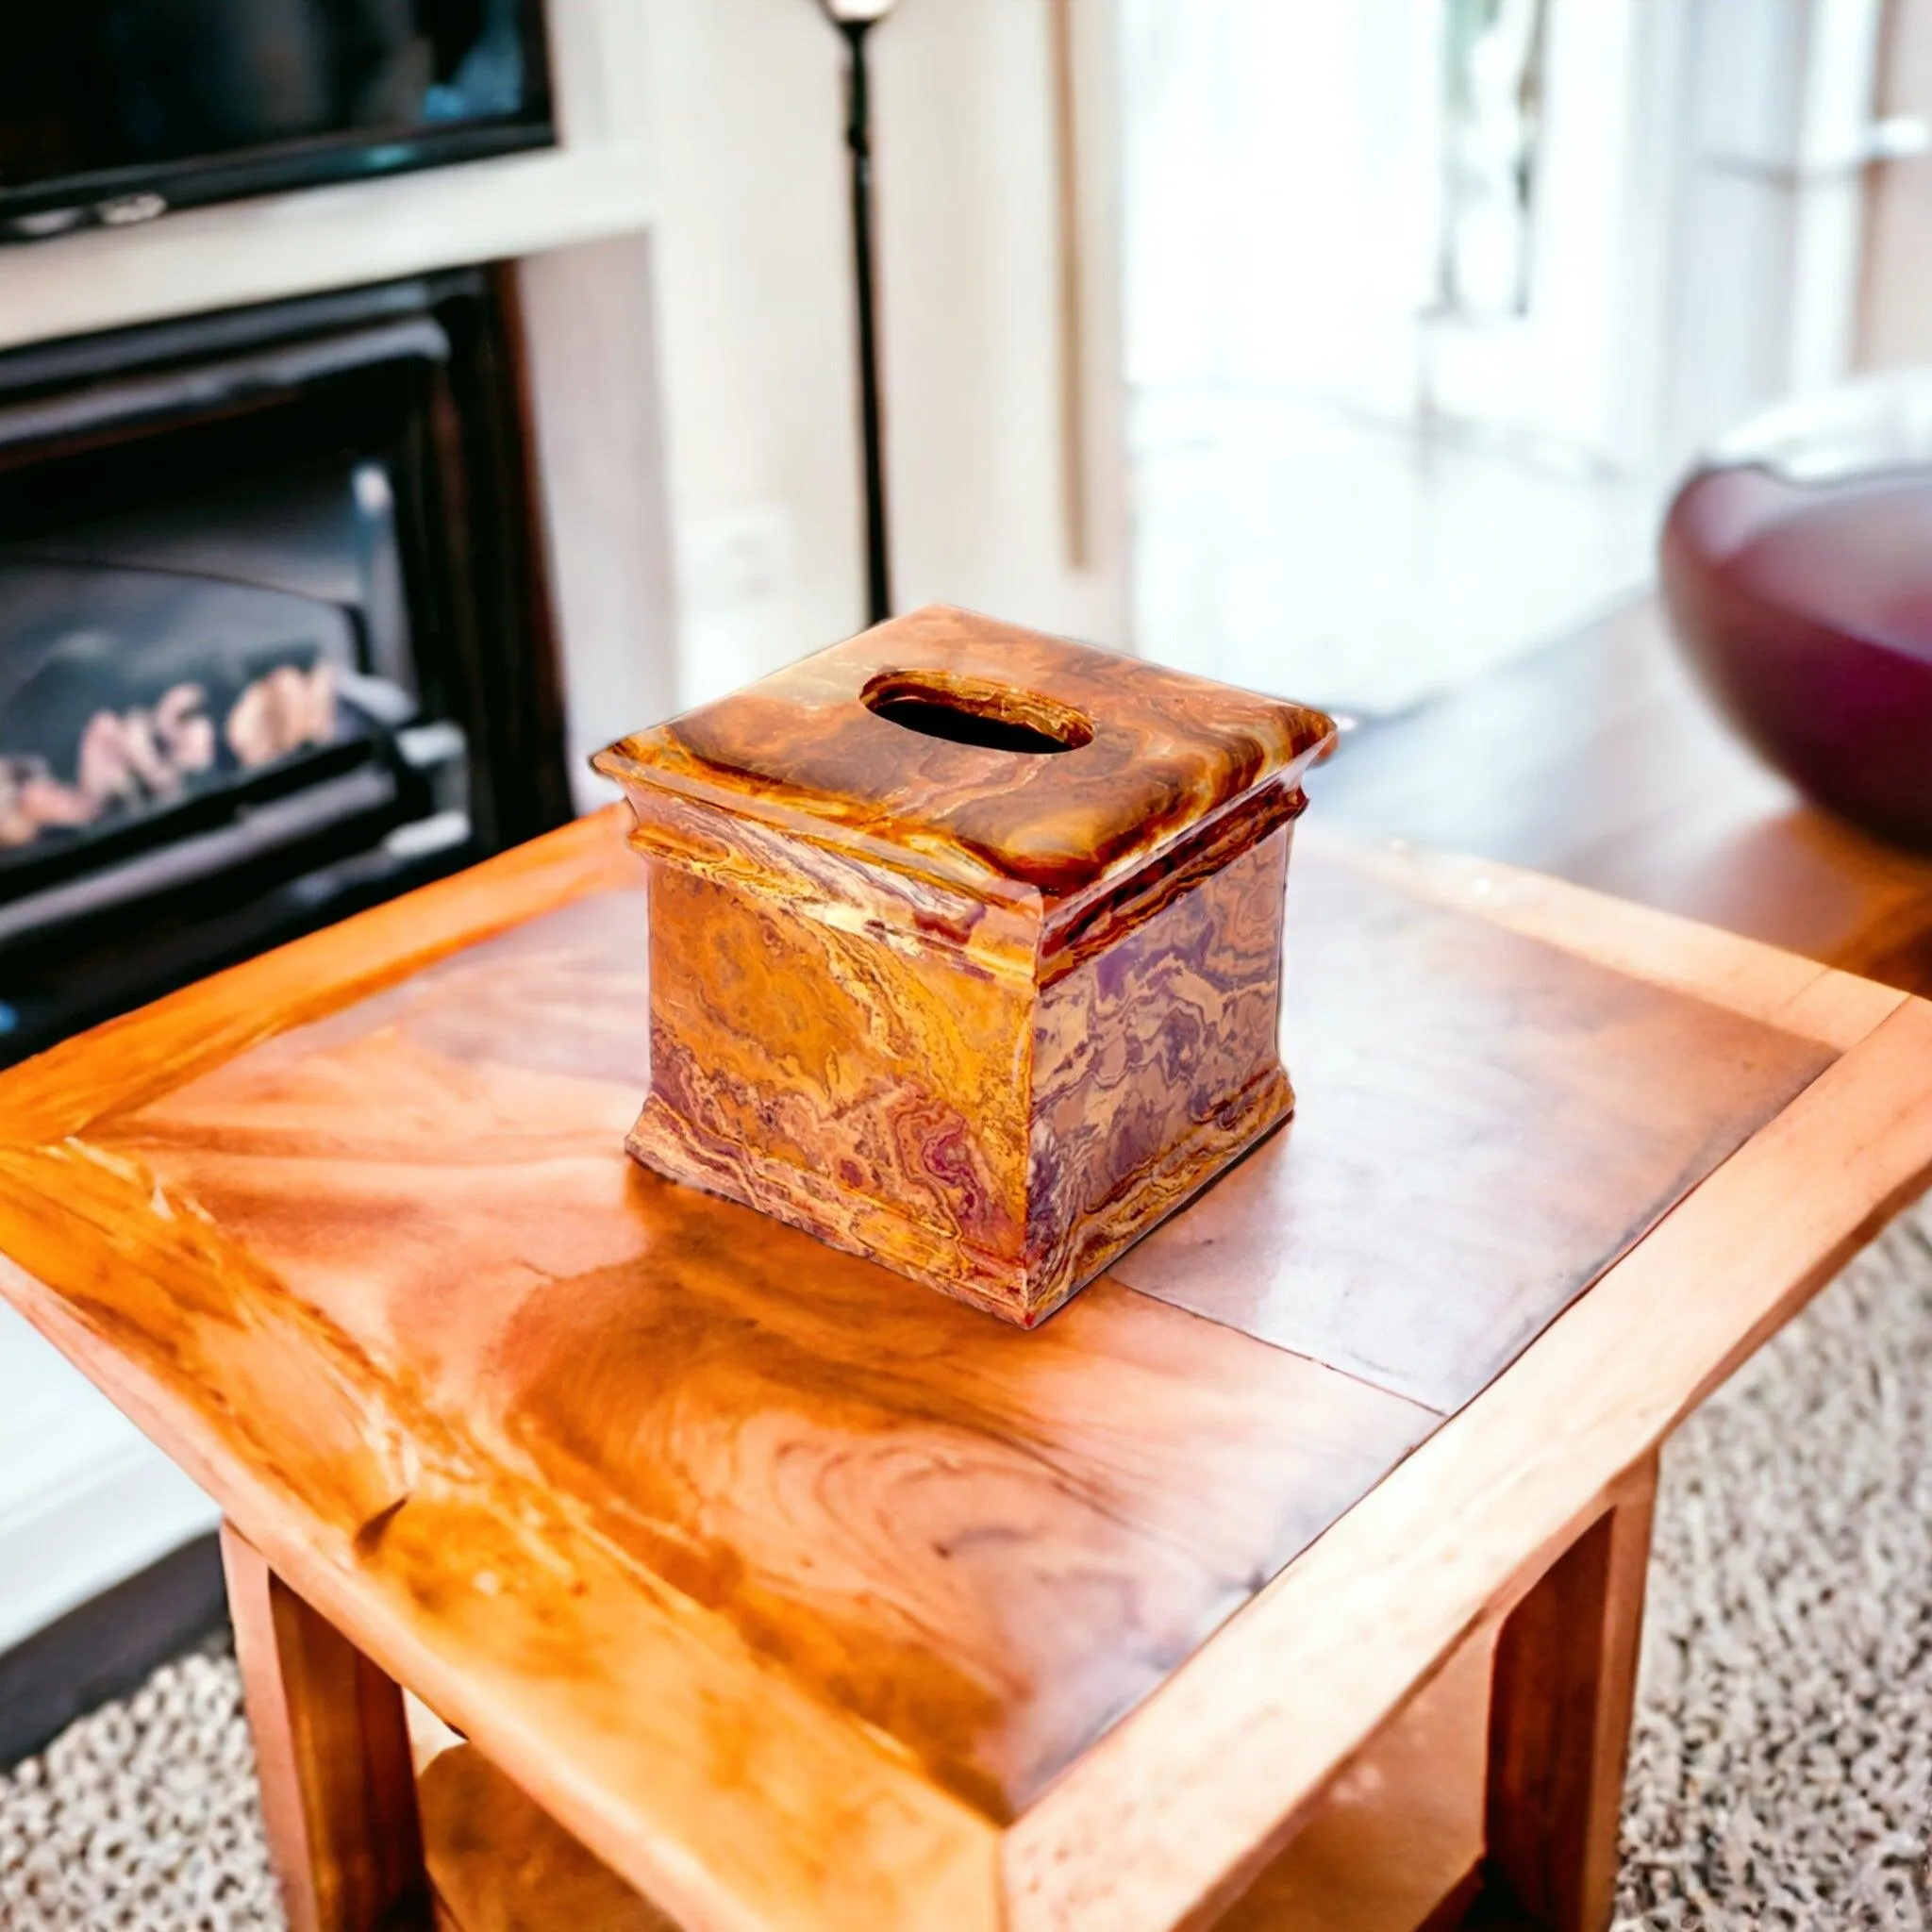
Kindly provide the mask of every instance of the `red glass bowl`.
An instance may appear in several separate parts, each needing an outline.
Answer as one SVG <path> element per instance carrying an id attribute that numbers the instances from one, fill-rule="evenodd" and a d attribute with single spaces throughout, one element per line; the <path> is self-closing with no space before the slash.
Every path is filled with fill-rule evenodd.
<path id="1" fill-rule="evenodd" d="M 1665 602 L 1684 652 L 1720 708 L 1757 750 L 1820 805 L 1887 838 L 1932 851 L 1932 371 L 1857 382 L 1759 417 L 1715 448 L 1680 487 L 1663 525 L 1660 564 Z"/>

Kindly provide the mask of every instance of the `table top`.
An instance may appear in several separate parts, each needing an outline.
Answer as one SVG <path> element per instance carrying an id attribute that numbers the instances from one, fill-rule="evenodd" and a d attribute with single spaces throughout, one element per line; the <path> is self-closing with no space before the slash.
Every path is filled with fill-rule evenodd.
<path id="1" fill-rule="evenodd" d="M 1464 1634 L 1525 1584 L 1613 1481 L 1932 1170 L 1932 1007 L 1784 953 L 1498 866 L 1304 838 L 1291 863 L 1285 1039 L 1298 1117 L 1036 1333 L 1017 1331 L 750 1212 L 657 1178 L 621 1152 L 645 1077 L 644 893 L 609 813 L 190 989 L 0 1077 L 0 1288 L 209 1490 L 282 1575 L 626 1877 L 695 1925 L 1169 1925 L 1254 1863 Z"/>

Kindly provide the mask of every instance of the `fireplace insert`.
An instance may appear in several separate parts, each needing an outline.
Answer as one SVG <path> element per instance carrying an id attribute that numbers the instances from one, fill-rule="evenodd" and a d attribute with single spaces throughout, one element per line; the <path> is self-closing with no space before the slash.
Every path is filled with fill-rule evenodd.
<path id="1" fill-rule="evenodd" d="M 558 678 L 525 463 L 525 441 L 505 284 L 491 271 L 469 271 L 0 355 L 0 1065 L 223 965 L 558 824 L 568 815 Z"/>

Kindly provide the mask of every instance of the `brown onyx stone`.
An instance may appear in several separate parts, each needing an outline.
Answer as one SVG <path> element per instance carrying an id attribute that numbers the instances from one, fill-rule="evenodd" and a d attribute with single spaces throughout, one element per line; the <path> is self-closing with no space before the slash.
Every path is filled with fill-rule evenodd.
<path id="1" fill-rule="evenodd" d="M 1029 1326 L 1292 1110 L 1276 1044 L 1284 877 L 1301 774 L 1333 739 L 1322 713 L 937 605 L 892 621 L 598 755 L 596 768 L 622 783 L 636 816 L 630 843 L 650 861 L 651 1091 L 627 1146 L 651 1168 L 756 1208 Z"/>

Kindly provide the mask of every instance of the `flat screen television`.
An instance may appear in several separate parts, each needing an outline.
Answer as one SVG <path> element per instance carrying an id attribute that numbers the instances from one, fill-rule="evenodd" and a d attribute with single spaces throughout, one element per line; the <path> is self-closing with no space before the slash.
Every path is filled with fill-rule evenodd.
<path id="1" fill-rule="evenodd" d="M 0 242 L 35 240 L 85 225 L 138 222 L 176 208 L 504 154 L 555 142 L 541 0 L 0 0 Z"/>

